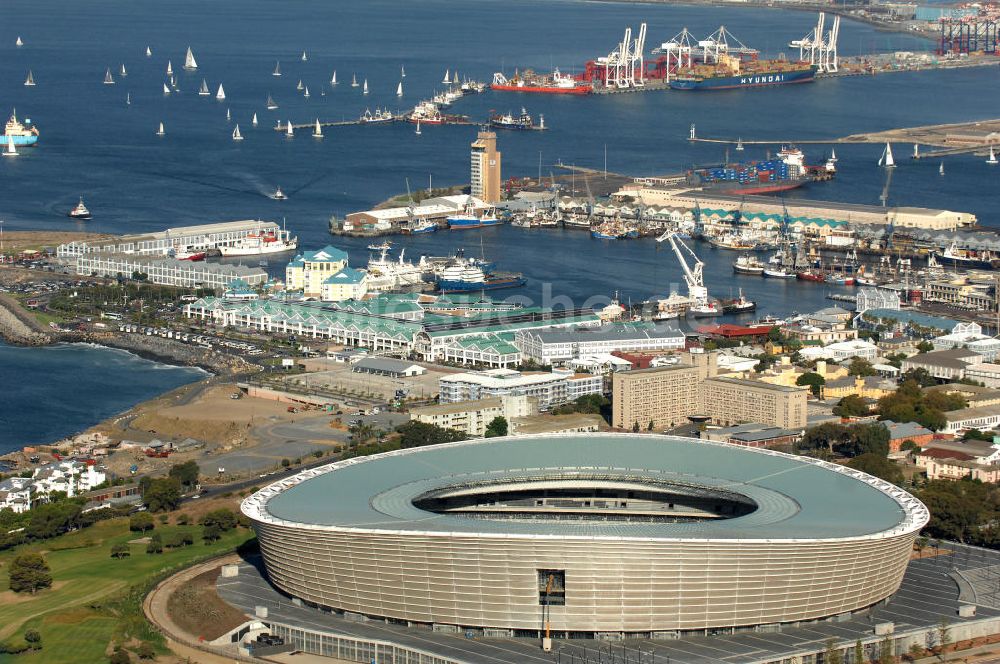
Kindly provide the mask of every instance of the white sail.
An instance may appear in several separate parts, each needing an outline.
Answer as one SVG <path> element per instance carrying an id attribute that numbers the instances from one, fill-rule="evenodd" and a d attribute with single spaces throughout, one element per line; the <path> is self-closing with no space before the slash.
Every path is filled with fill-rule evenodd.
<path id="1" fill-rule="evenodd" d="M 310 97 L 310 94 L 308 86 L 305 86 L 303 97 L 308 98 Z"/>
<path id="2" fill-rule="evenodd" d="M 297 90 L 302 91 L 304 88 L 302 80 L 300 79 L 297 84 L 296 88 Z"/>
<path id="3" fill-rule="evenodd" d="M 405 78 L 406 76 L 405 70 L 405 66 L 402 66 L 401 64 L 401 78 Z"/>
<path id="4" fill-rule="evenodd" d="M 150 57 L 152 56 L 152 52 L 150 47 L 148 46 L 147 45 L 145 53 L 146 57 Z"/>
<path id="5" fill-rule="evenodd" d="M 882 155 L 879 160 L 878 165 L 883 166 L 887 168 L 891 168 L 895 167 L 895 164 L 891 148 L 891 144 L 887 142 Z"/>
<path id="6" fill-rule="evenodd" d="M 294 136 L 294 129 L 291 121 L 289 120 L 286 125 L 286 136 L 290 137 Z"/>
<path id="7" fill-rule="evenodd" d="M 240 132 L 239 125 L 237 124 L 234 129 L 232 136 L 234 141 L 239 141 L 243 140 L 243 136 Z"/>
<path id="8" fill-rule="evenodd" d="M 332 86 L 336 86 L 338 84 L 337 81 L 337 75 L 336 70 L 334 70 L 331 78 L 330 82 Z"/>
<path id="9" fill-rule="evenodd" d="M 127 93 L 126 103 L 127 105 L 131 105 L 131 100 L 130 93 L 131 92 Z"/>
<path id="10" fill-rule="evenodd" d="M 944 175 L 945 173 L 944 163 L 942 161 L 939 166 L 939 175 Z"/>
<path id="11" fill-rule="evenodd" d="M 7 148 L 5 152 L 4 151 L 4 156 L 9 156 L 13 157 L 18 155 L 14 142 L 13 136 L 8 136 L 7 144 Z"/>
<path id="12" fill-rule="evenodd" d="M 168 60 L 168 62 L 166 70 L 166 74 L 167 76 L 171 76 L 173 75 L 173 71 L 171 61 Z"/>
<path id="13" fill-rule="evenodd" d="M 258 114 L 254 113 L 252 118 L 251 123 L 254 127 L 258 126 L 258 120 L 257 115 Z"/>
<path id="14" fill-rule="evenodd" d="M 402 97 L 403 95 L 403 86 L 401 80 L 398 84 L 396 92 L 397 97 Z"/>
<path id="15" fill-rule="evenodd" d="M 457 84 L 459 83 L 459 74 L 457 70 L 454 73 L 452 80 L 452 83 Z"/>
<path id="16" fill-rule="evenodd" d="M 305 51 L 303 51 L 301 57 L 301 61 L 303 61 L 304 62 L 308 60 L 307 55 Z"/>
<path id="17" fill-rule="evenodd" d="M 166 83 L 164 83 L 163 86 L 163 95 L 167 95 L 171 94 L 171 91 L 169 87 L 168 87 Z"/>
<path id="18" fill-rule="evenodd" d="M 198 93 L 201 96 L 208 96 L 211 94 L 209 88 L 205 79 L 203 79 L 200 87 Z"/>
<path id="19" fill-rule="evenodd" d="M 351 86 L 354 87 L 358 87 L 359 85 L 356 78 L 356 74 L 352 74 L 352 79 Z"/>
<path id="20" fill-rule="evenodd" d="M 267 110 L 274 110 L 278 108 L 278 106 L 271 96 L 270 93 L 267 98 L 266 106 Z"/>
<path id="21" fill-rule="evenodd" d="M 443 79 L 442 78 L 442 83 L 446 85 L 450 83 L 450 70 L 446 68 L 446 72 Z"/>
<path id="22" fill-rule="evenodd" d="M 19 35 L 16 39 L 15 45 L 18 47 L 22 47 L 24 43 L 21 37 Z"/>
<path id="23" fill-rule="evenodd" d="M 111 85 L 115 83 L 111 72 L 109 67 L 106 71 L 106 74 L 103 81 L 105 85 Z"/>
<path id="24" fill-rule="evenodd" d="M 280 66 L 280 62 L 276 62 L 276 65 L 272 75 L 277 77 L 282 75 L 281 73 Z"/>
<path id="25" fill-rule="evenodd" d="M 230 121 L 231 121 L 231 112 L 229 108 L 227 108 L 226 119 L 227 117 L 227 122 Z"/>
<path id="26" fill-rule="evenodd" d="M 314 130 L 312 135 L 316 138 L 322 138 L 323 136 L 322 128 L 320 122 L 317 117 L 315 123 Z"/>
<path id="27" fill-rule="evenodd" d="M 993 165 L 999 163 L 996 156 L 992 144 L 990 147 L 989 156 L 986 163 Z"/>
<path id="28" fill-rule="evenodd" d="M 225 100 L 226 97 L 224 89 L 222 84 L 220 82 L 215 98 L 218 100 Z"/>
<path id="29" fill-rule="evenodd" d="M 190 71 L 196 70 L 198 66 L 190 46 L 187 49 L 184 63 L 183 68 Z"/>
<path id="30" fill-rule="evenodd" d="M 368 88 L 367 79 L 365 79 L 363 85 L 363 94 L 368 94 L 369 92 Z"/>
<path id="31" fill-rule="evenodd" d="M 421 135 L 421 127 L 420 122 L 418 119 L 416 126 L 415 134 L 417 135 Z"/>
<path id="32" fill-rule="evenodd" d="M 914 143 L 913 148 L 913 158 L 919 158 L 919 145 Z"/>
<path id="33" fill-rule="evenodd" d="M 160 122 L 159 125 L 156 135 L 161 136 L 165 134 L 163 122 Z"/>
<path id="34" fill-rule="evenodd" d="M 122 62 L 120 69 L 120 76 L 125 77 L 127 76 L 127 71 L 125 66 Z"/>
<path id="35" fill-rule="evenodd" d="M 32 87 L 36 85 L 35 81 L 34 81 L 32 72 L 29 70 L 27 77 L 24 83 L 24 86 Z"/>

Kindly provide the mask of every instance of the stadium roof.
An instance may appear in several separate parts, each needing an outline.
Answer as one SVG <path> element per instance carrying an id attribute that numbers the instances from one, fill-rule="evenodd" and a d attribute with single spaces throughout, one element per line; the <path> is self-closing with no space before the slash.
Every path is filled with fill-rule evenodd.
<path id="1" fill-rule="evenodd" d="M 305 528 L 496 537 L 730 540 L 801 540 L 878 537 L 914 532 L 925 524 L 929 513 L 919 501 L 891 484 L 838 465 L 772 451 L 670 436 L 590 433 L 506 437 L 403 450 L 370 457 L 356 458 L 303 472 L 264 488 L 243 502 L 243 511 L 256 519 Z M 600 480 L 641 485 L 653 482 L 736 493 L 754 500 L 758 509 L 741 517 L 707 521 L 679 522 L 503 520 L 424 511 L 412 503 L 420 495 L 450 487 L 551 480 L 555 479 L 586 483 Z"/>

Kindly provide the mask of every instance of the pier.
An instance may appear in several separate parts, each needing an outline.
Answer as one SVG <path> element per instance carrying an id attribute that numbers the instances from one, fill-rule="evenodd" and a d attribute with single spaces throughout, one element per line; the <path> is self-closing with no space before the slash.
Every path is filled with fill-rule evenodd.
<path id="1" fill-rule="evenodd" d="M 331 121 L 319 121 L 320 128 L 327 128 L 357 126 L 372 126 L 391 125 L 399 123 L 415 123 L 409 114 L 401 114 L 390 119 L 372 120 L 367 120 L 360 118 L 353 120 Z M 445 121 L 440 123 L 424 123 L 426 127 L 453 125 L 456 126 L 480 126 L 485 127 L 490 126 L 490 120 L 478 121 L 471 119 L 467 116 L 451 115 L 445 116 Z M 307 130 L 316 128 L 316 121 L 305 123 L 292 123 L 292 130 Z M 279 122 L 272 128 L 277 132 L 287 132 L 288 122 L 283 123 Z M 548 127 L 541 125 L 536 125 L 526 129 L 530 131 L 545 131 Z M 501 130 L 503 128 L 493 128 Z"/>

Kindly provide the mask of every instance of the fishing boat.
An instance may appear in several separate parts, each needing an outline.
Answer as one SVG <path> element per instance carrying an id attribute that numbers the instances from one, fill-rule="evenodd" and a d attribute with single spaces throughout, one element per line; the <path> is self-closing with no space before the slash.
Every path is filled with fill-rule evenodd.
<path id="1" fill-rule="evenodd" d="M 194 56 L 192 50 L 189 45 L 186 51 L 185 61 L 182 68 L 188 71 L 192 71 L 197 70 L 198 66 Z"/>
<path id="2" fill-rule="evenodd" d="M 127 76 L 127 71 L 125 66 L 123 62 L 120 67 L 120 76 L 125 77 Z"/>
<path id="3" fill-rule="evenodd" d="M 337 75 L 336 70 L 334 70 L 331 78 L 330 81 L 331 86 L 335 86 L 338 85 L 337 80 Z"/>
<path id="4" fill-rule="evenodd" d="M 237 123 L 232 134 L 232 139 L 235 141 L 240 141 L 245 140 L 241 133 Z"/>
<path id="5" fill-rule="evenodd" d="M 729 233 L 707 238 L 707 240 L 712 247 L 723 249 L 745 251 L 757 249 L 757 242 L 731 233 Z"/>
<path id="6" fill-rule="evenodd" d="M 691 306 L 688 310 L 688 316 L 695 318 L 702 318 L 720 316 L 724 313 L 717 302 L 710 301 L 703 304 L 696 304 Z"/>
<path id="7" fill-rule="evenodd" d="M 103 83 L 106 85 L 114 85 L 115 81 L 109 68 L 107 68 Z"/>
<path id="8" fill-rule="evenodd" d="M 383 111 L 381 108 L 376 108 L 376 110 L 373 114 L 367 107 L 366 110 L 359 119 L 359 122 L 366 124 L 392 122 L 395 118 L 391 111 L 387 109 Z"/>
<path id="9" fill-rule="evenodd" d="M 734 272 L 738 274 L 756 275 L 758 276 L 763 274 L 765 267 L 761 261 L 757 257 L 747 253 L 743 253 L 732 264 Z"/>
<path id="10" fill-rule="evenodd" d="M 222 84 L 220 82 L 215 98 L 220 101 L 225 100 L 226 98 L 225 92 Z"/>
<path id="11" fill-rule="evenodd" d="M 211 94 L 209 88 L 205 79 L 203 79 L 200 87 L 198 93 L 199 96 L 208 96 Z"/>
<path id="12" fill-rule="evenodd" d="M 518 130 L 528 130 L 533 128 L 533 118 L 523 107 L 519 116 L 515 116 L 510 112 L 503 114 L 492 114 L 490 118 L 490 124 L 491 128 Z"/>
<path id="13" fill-rule="evenodd" d="M 391 249 L 391 241 L 387 240 L 380 243 L 374 243 L 367 245 L 367 248 L 372 251 L 380 251 L 384 249 L 387 250 Z"/>
<path id="14" fill-rule="evenodd" d="M 157 136 L 161 136 L 165 135 L 164 125 L 163 122 L 160 122 L 156 134 Z"/>
<path id="15" fill-rule="evenodd" d="M 853 275 L 836 274 L 832 273 L 826 275 L 824 281 L 829 284 L 836 285 L 842 285 L 847 286 L 855 284 L 855 279 Z"/>
<path id="16" fill-rule="evenodd" d="M 272 75 L 276 77 L 280 77 L 282 75 L 281 73 L 280 66 L 280 62 L 276 62 L 276 65 L 272 73 Z"/>
<path id="17" fill-rule="evenodd" d="M 92 217 L 91 213 L 85 205 L 81 196 L 79 200 L 78 204 L 67 213 L 68 217 L 81 220 L 90 220 Z"/>
<path id="18" fill-rule="evenodd" d="M 252 118 L 251 123 L 254 127 L 258 126 L 258 120 L 257 115 L 258 114 L 254 113 Z"/>
<path id="19" fill-rule="evenodd" d="M 992 165 L 996 165 L 998 162 L 997 158 L 995 154 L 992 144 L 990 147 L 988 160 L 987 158 L 986 163 Z M 29 73 L 29 80 L 30 78 L 30 71 Z"/>
<path id="20" fill-rule="evenodd" d="M 174 72 L 173 71 L 171 61 L 168 60 L 168 62 L 166 70 L 166 74 L 168 77 L 172 77 Z"/>
<path id="21" fill-rule="evenodd" d="M 765 278 L 786 279 L 796 279 L 796 273 L 780 267 L 773 267 L 771 268 L 765 268 L 762 273 Z"/>
<path id="22" fill-rule="evenodd" d="M 6 157 L 15 157 L 19 154 L 16 149 L 13 137 L 7 137 L 6 146 L 6 150 L 2 153 Z"/>
<path id="23" fill-rule="evenodd" d="M 474 206 L 470 201 L 466 206 L 463 212 L 446 217 L 449 227 L 453 229 L 460 229 L 479 228 L 489 226 L 498 225 L 502 222 L 495 212 L 494 208 L 485 209 L 481 215 L 476 215 Z"/>
<path id="24" fill-rule="evenodd" d="M 279 185 L 274 192 L 268 196 L 273 200 L 286 200 L 287 196 L 284 194 Z"/>
<path id="25" fill-rule="evenodd" d="M 826 281 L 826 275 L 822 272 L 810 270 L 804 270 L 796 273 L 796 278 L 799 280 L 821 283 Z"/>
<path id="26" fill-rule="evenodd" d="M 398 97 L 402 97 L 403 95 L 403 87 L 402 82 L 401 80 L 398 84 L 396 92 L 396 96 Z"/>
<path id="27" fill-rule="evenodd" d="M 369 93 L 367 79 L 364 79 L 363 88 L 363 94 L 367 95 Z"/>
<path id="28" fill-rule="evenodd" d="M 402 231 L 405 234 L 424 234 L 434 232 L 438 230 L 438 226 L 436 222 L 423 218 L 411 220 L 409 224 L 403 226 Z"/>
<path id="29" fill-rule="evenodd" d="M 893 168 L 896 166 L 893 155 L 890 142 L 886 142 L 884 150 L 878 162 L 878 166 L 888 168 Z"/>
<path id="30" fill-rule="evenodd" d="M 352 78 L 351 87 L 359 87 L 359 85 L 356 78 L 356 74 L 352 74 Z"/>
<path id="31" fill-rule="evenodd" d="M 323 138 L 323 134 L 322 129 L 320 122 L 317 117 L 315 122 L 314 129 L 312 135 L 315 138 Z"/>
<path id="32" fill-rule="evenodd" d="M 270 94 L 268 94 L 266 105 L 266 110 L 276 110 L 278 107 L 277 103 L 275 102 Z"/>
<path id="33" fill-rule="evenodd" d="M 34 87 L 36 84 L 31 70 L 29 69 L 26 80 L 25 79 L 24 86 L 30 87 Z"/>

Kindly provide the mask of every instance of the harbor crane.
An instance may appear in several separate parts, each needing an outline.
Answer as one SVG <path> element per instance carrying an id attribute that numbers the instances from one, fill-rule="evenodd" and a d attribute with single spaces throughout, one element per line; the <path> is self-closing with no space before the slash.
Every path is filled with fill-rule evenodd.
<path id="1" fill-rule="evenodd" d="M 641 23 L 636 38 L 632 40 L 632 27 L 625 28 L 624 38 L 608 56 L 598 59 L 597 63 L 604 66 L 604 86 L 622 89 L 641 87 L 645 86 L 645 70 L 644 51 L 647 27 L 647 23 Z"/>
<path id="2" fill-rule="evenodd" d="M 833 18 L 831 28 L 824 34 L 825 20 L 825 12 L 819 12 L 817 23 L 811 32 L 801 40 L 793 41 L 790 46 L 799 48 L 799 59 L 805 61 L 807 52 L 810 64 L 817 66 L 818 71 L 830 73 L 837 72 L 839 63 L 837 47 L 841 17 L 837 14 Z"/>
<path id="3" fill-rule="evenodd" d="M 684 274 L 684 279 L 688 289 L 688 295 L 693 304 L 700 307 L 705 307 L 709 305 L 708 292 L 704 285 L 703 274 L 704 264 L 698 257 L 677 235 L 675 231 L 667 231 L 657 238 L 657 243 L 668 241 L 678 260 Z M 689 266 L 684 254 L 685 250 L 694 263 L 693 269 Z"/>

